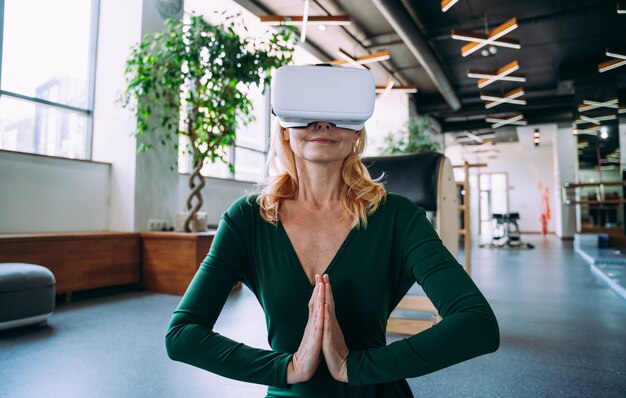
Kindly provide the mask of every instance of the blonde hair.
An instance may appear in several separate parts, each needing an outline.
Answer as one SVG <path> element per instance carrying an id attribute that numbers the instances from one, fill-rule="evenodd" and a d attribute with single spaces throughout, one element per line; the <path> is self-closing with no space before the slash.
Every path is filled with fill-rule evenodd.
<path id="1" fill-rule="evenodd" d="M 367 135 L 364 127 L 350 153 L 343 162 L 341 174 L 342 178 L 340 201 L 345 212 L 352 221 L 352 227 L 367 227 L 367 216 L 375 212 L 386 197 L 386 192 L 380 180 L 383 176 L 376 180 L 372 179 L 367 169 L 360 159 L 365 149 Z M 276 173 L 259 189 L 260 193 L 256 200 L 259 205 L 261 218 L 276 226 L 279 220 L 279 207 L 282 199 L 295 199 L 298 192 L 298 177 L 294 155 L 288 141 L 283 139 L 282 129 L 280 125 L 271 139 L 267 166 Z"/>

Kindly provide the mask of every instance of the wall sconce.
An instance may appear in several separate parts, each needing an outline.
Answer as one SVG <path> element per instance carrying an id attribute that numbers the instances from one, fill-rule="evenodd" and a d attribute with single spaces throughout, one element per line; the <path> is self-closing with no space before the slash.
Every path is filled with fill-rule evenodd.
<path id="1" fill-rule="evenodd" d="M 540 140 L 540 132 L 538 128 L 536 128 L 534 129 L 533 138 L 534 145 L 535 147 L 539 146 Z"/>

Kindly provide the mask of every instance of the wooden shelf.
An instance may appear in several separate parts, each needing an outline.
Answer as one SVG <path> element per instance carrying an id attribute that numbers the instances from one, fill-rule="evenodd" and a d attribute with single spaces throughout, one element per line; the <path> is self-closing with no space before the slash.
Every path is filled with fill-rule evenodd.
<path id="1" fill-rule="evenodd" d="M 605 204 L 615 204 L 626 203 L 626 199 L 608 199 L 603 201 L 595 200 L 586 200 L 576 201 L 566 200 L 565 203 L 566 205 L 587 204 L 596 204 L 600 205 Z"/>
<path id="2" fill-rule="evenodd" d="M 626 181 L 612 181 L 610 182 L 602 182 L 574 183 L 564 183 L 563 186 L 565 188 L 592 187 L 597 186 L 619 186 L 626 185 Z"/>
<path id="3" fill-rule="evenodd" d="M 387 325 L 387 332 L 392 333 L 402 334 L 409 335 L 413 335 L 419 333 L 432 327 L 433 323 L 432 321 L 401 318 L 389 318 Z"/>
<path id="4" fill-rule="evenodd" d="M 400 302 L 396 307 L 396 309 L 401 310 L 410 310 L 423 312 L 427 312 L 435 314 L 438 312 L 427 296 L 411 295 L 406 295 Z"/>

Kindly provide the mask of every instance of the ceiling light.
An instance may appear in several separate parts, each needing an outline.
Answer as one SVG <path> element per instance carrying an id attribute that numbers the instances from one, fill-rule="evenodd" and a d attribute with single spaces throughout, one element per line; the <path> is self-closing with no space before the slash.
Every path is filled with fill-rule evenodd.
<path id="1" fill-rule="evenodd" d="M 619 109 L 618 98 L 614 98 L 601 102 L 589 100 L 583 100 L 582 104 L 578 105 L 578 112 L 584 112 L 595 109 L 603 107 L 613 109 Z"/>
<path id="2" fill-rule="evenodd" d="M 467 78 L 472 78 L 483 79 L 488 80 L 497 76 L 498 76 L 498 71 L 485 71 L 469 69 L 467 73 Z M 527 80 L 524 75 L 513 73 L 501 75 L 493 81 L 505 81 L 526 82 Z M 489 84 L 485 84 L 481 87 L 484 87 Z"/>
<path id="3" fill-rule="evenodd" d="M 617 115 L 613 114 L 607 114 L 609 115 L 605 115 L 590 117 L 583 115 L 579 115 L 580 119 L 576 120 L 574 124 L 580 124 L 589 123 L 597 125 L 601 125 L 601 122 L 604 121 L 613 120 L 617 118 Z"/>
<path id="4" fill-rule="evenodd" d="M 467 137 L 468 137 L 473 140 L 477 142 L 482 143 L 484 142 L 483 138 L 468 131 L 465 132 L 465 133 Z"/>
<path id="5" fill-rule="evenodd" d="M 529 123 L 523 119 L 523 114 L 519 113 L 509 117 L 499 117 L 487 115 L 485 120 L 489 123 L 494 123 L 491 128 L 495 129 L 507 125 L 526 125 Z"/>
<path id="6" fill-rule="evenodd" d="M 488 42 L 488 35 L 478 33 L 468 32 L 452 29 L 451 36 L 452 39 L 477 43 L 484 42 Z M 513 39 L 509 39 L 501 38 L 489 43 L 491 44 L 509 48 L 520 49 L 521 47 L 519 40 Z"/>
<path id="7" fill-rule="evenodd" d="M 578 129 L 578 135 L 586 134 L 589 135 L 597 135 L 597 133 L 600 129 L 600 127 L 598 126 L 594 126 L 589 128 L 583 129 Z"/>
<path id="8" fill-rule="evenodd" d="M 485 57 L 489 56 L 489 51 L 486 49 L 484 49 L 481 51 L 481 55 Z"/>
<path id="9" fill-rule="evenodd" d="M 458 2 L 458 0 L 442 0 L 441 3 L 441 10 L 444 12 L 448 11 L 448 10 Z"/>
<path id="10" fill-rule="evenodd" d="M 626 14 L 626 4 L 619 2 L 617 5 L 617 13 L 620 14 Z"/>
<path id="11" fill-rule="evenodd" d="M 417 93 L 418 91 L 417 87 L 414 85 L 394 85 L 391 89 L 391 91 L 397 92 L 410 93 Z M 387 87 L 387 85 L 379 86 L 381 85 L 377 86 L 376 87 L 376 93 L 383 93 Z"/>
<path id="12" fill-rule="evenodd" d="M 478 82 L 478 87 L 483 88 L 499 80 L 525 82 L 526 80 L 525 76 L 512 73 L 519 69 L 519 62 L 516 60 L 494 71 L 488 71 L 468 70 L 467 76 L 471 78 L 476 78 L 480 79 Z"/>
<path id="13" fill-rule="evenodd" d="M 490 46 L 489 49 L 489 53 L 493 54 L 495 55 L 498 51 L 496 47 L 494 46 Z"/>
<path id="14" fill-rule="evenodd" d="M 358 68 L 362 68 L 365 69 L 365 67 L 360 63 L 356 61 L 357 60 L 345 51 L 340 48 L 338 51 L 338 55 L 342 58 L 343 58 L 343 63 L 341 64 L 346 64 L 346 63 Z M 339 64 L 336 59 L 335 61 L 331 61 L 331 63 Z"/>
<path id="15" fill-rule="evenodd" d="M 587 122 L 594 124 L 599 125 L 601 124 L 598 120 L 582 115 L 581 114 L 580 119 L 586 122 Z"/>
<path id="16" fill-rule="evenodd" d="M 303 44 L 306 40 L 306 38 L 308 23 L 309 1 L 310 0 L 304 0 L 303 21 L 300 39 Z"/>
<path id="17" fill-rule="evenodd" d="M 325 31 L 327 29 L 326 25 L 320 24 L 319 26 L 318 24 L 318 29 L 322 31 Z"/>
<path id="18" fill-rule="evenodd" d="M 329 61 L 329 63 L 339 65 L 343 65 L 350 64 L 354 66 L 364 68 L 363 64 L 378 62 L 390 59 L 390 55 L 389 51 L 385 50 L 373 53 L 358 57 L 354 57 L 344 50 L 339 47 L 338 54 L 342 59 L 338 60 Z"/>
<path id="19" fill-rule="evenodd" d="M 307 24 L 312 25 L 312 24 L 317 25 L 323 24 L 324 25 L 347 25 L 351 24 L 351 17 L 346 15 L 342 15 L 338 16 L 308 16 Z M 270 25 L 302 25 L 304 22 L 304 16 L 281 16 L 270 15 L 266 16 L 260 16 L 260 22 Z"/>
<path id="20" fill-rule="evenodd" d="M 485 105 L 486 109 L 489 109 L 499 105 L 507 103 L 521 105 L 526 105 L 526 101 L 515 99 L 525 94 L 523 88 L 517 88 L 505 94 L 503 97 L 481 93 L 480 98 L 485 101 L 486 101 Z"/>
<path id="21" fill-rule="evenodd" d="M 608 128 L 606 126 L 602 126 L 600 129 L 600 136 L 603 140 L 604 139 L 608 138 Z"/>
<path id="22" fill-rule="evenodd" d="M 389 92 L 392 88 L 394 86 L 395 82 L 393 78 L 389 78 L 385 88 L 381 95 L 381 99 L 383 99 L 387 96 Z"/>
<path id="23" fill-rule="evenodd" d="M 462 56 L 465 57 L 489 45 L 494 45 L 517 49 L 521 48 L 519 41 L 511 39 L 500 39 L 505 35 L 509 33 L 518 27 L 516 18 L 512 18 L 495 28 L 487 35 L 461 31 L 453 29 L 451 35 L 452 39 L 462 40 L 472 42 L 462 47 Z"/>
<path id="24" fill-rule="evenodd" d="M 615 59 L 603 62 L 598 65 L 598 69 L 600 73 L 602 73 L 622 66 L 626 65 L 626 54 L 622 53 L 617 53 L 613 51 L 606 50 L 606 56 L 612 57 L 617 59 Z"/>

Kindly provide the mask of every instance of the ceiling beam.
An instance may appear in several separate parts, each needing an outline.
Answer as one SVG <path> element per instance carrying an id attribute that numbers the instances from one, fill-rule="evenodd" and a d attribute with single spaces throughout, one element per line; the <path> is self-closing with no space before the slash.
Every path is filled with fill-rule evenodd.
<path id="1" fill-rule="evenodd" d="M 399 0 L 373 0 L 374 4 L 389 23 L 403 40 L 413 55 L 423 67 L 445 100 L 452 110 L 460 110 L 461 104 L 459 99 L 451 84 L 449 79 L 436 55 L 413 20 L 408 17 L 408 13 L 406 9 Z"/>
<path id="2" fill-rule="evenodd" d="M 527 110 L 540 109 L 546 109 L 563 106 L 569 106 L 575 110 L 575 105 L 574 95 L 556 95 L 554 90 L 535 90 L 531 91 L 526 91 L 525 96 L 528 105 L 518 107 L 507 104 L 502 106 L 502 110 L 497 108 L 493 111 L 485 110 L 484 103 L 478 96 L 464 97 L 461 99 L 463 106 L 459 111 L 451 112 L 443 102 L 435 103 L 431 97 L 427 97 L 423 102 L 419 94 L 416 98 L 417 109 L 420 114 L 432 114 L 439 118 L 444 118 L 460 116 L 460 117 L 482 115 L 495 112 L 519 112 L 526 113 Z M 504 109 L 505 105 L 508 108 Z"/>
<path id="3" fill-rule="evenodd" d="M 353 20 L 349 26 L 338 26 L 350 39 L 354 44 L 360 48 L 366 53 L 371 53 L 370 49 L 363 45 L 363 42 L 367 35 L 363 28 L 359 25 L 358 21 Z M 386 74 L 393 77 L 399 84 L 406 85 L 414 83 L 407 78 L 399 69 L 392 59 L 377 63 L 386 73 Z M 321 10 L 329 15 L 332 13 L 341 14 L 350 14 L 335 0 L 312 0 Z M 333 58 L 325 58 L 329 60 Z"/>
<path id="4" fill-rule="evenodd" d="M 252 0 L 235 0 L 238 4 L 260 18 L 263 15 L 273 15 L 277 13 L 256 1 Z M 321 60 L 332 59 L 332 56 L 330 55 L 316 44 L 310 41 L 306 41 L 306 42 L 298 44 L 308 52 L 314 56 Z"/>
<path id="5" fill-rule="evenodd" d="M 390 33 L 387 33 L 376 35 L 369 36 L 363 40 L 361 44 L 366 48 L 371 50 L 373 48 L 386 47 L 404 44 L 401 38 L 394 32 Z"/>
<path id="6" fill-rule="evenodd" d="M 544 110 L 530 111 L 526 109 L 524 111 L 524 116 L 529 125 L 547 123 L 559 123 L 564 122 L 569 123 L 573 123 L 574 119 L 574 113 L 572 107 L 561 107 Z M 478 119 L 476 120 L 472 120 L 448 122 L 443 121 L 441 122 L 442 132 L 446 133 L 453 132 L 457 132 L 469 130 L 485 130 L 492 129 L 492 123 L 487 122 L 485 119 Z"/>

